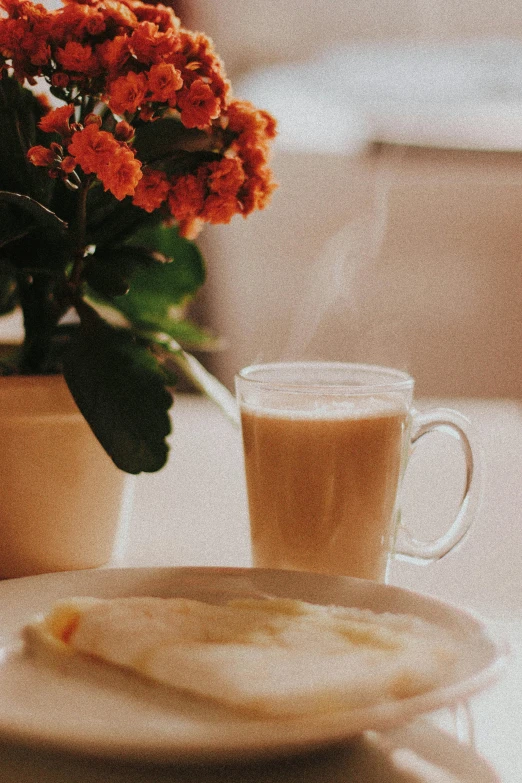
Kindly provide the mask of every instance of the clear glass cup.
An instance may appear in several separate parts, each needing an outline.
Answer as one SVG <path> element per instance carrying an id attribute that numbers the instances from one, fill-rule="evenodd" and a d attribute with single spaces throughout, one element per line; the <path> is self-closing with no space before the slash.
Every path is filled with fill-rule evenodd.
<path id="1" fill-rule="evenodd" d="M 312 571 L 386 581 L 391 558 L 397 556 L 417 561 L 438 560 L 454 548 L 469 530 L 479 490 L 477 448 L 472 448 L 469 421 L 456 411 L 441 408 L 420 413 L 413 408 L 414 379 L 405 372 L 379 366 L 326 362 L 284 362 L 247 367 L 236 376 L 236 393 L 241 419 L 254 566 Z M 437 430 L 458 440 L 465 463 L 465 482 L 457 515 L 447 531 L 434 541 L 419 541 L 400 524 L 399 501 L 401 485 L 409 457 L 421 438 Z"/>

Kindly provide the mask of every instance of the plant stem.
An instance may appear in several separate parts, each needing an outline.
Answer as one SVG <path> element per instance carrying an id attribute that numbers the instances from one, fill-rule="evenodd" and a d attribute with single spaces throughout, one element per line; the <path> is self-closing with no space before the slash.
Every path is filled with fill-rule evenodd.
<path id="1" fill-rule="evenodd" d="M 175 364 L 200 392 L 204 393 L 208 398 L 218 406 L 225 415 L 237 428 L 240 424 L 238 408 L 234 397 L 228 389 L 216 378 L 191 354 L 183 350 L 179 343 L 168 336 L 155 332 L 152 337 L 154 343 L 163 347 L 167 352 L 162 358 L 163 362 L 171 361 Z"/>
<path id="2" fill-rule="evenodd" d="M 73 266 L 70 277 L 69 283 L 73 290 L 73 295 L 76 295 L 81 281 L 81 276 L 83 269 L 86 240 L 86 213 L 87 195 L 90 184 L 90 177 L 84 180 L 77 192 L 78 198 L 74 227 L 74 231 L 76 240 L 73 255 Z"/>
<path id="3" fill-rule="evenodd" d="M 52 365 L 51 354 L 51 340 L 59 316 L 53 300 L 53 291 L 55 283 L 50 275 L 42 273 L 33 275 L 20 275 L 18 279 L 18 289 L 24 320 L 25 340 L 24 338 L 22 372 L 35 373 L 50 372 L 55 371 Z"/>

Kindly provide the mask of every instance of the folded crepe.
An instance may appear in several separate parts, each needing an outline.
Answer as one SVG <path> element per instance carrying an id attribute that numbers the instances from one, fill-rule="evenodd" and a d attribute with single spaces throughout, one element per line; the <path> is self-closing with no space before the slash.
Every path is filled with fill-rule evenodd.
<path id="1" fill-rule="evenodd" d="M 47 615 L 40 616 L 24 628 L 28 647 L 43 646 L 60 654 L 88 656 L 134 672 L 154 683 L 175 688 L 260 716 L 278 718 L 349 709 L 415 696 L 446 682 L 456 657 L 456 643 L 444 629 L 409 615 L 380 614 L 353 608 L 317 605 L 291 599 L 241 599 L 218 605 L 180 598 L 134 597 L 99 599 L 78 597 L 56 603 Z"/>

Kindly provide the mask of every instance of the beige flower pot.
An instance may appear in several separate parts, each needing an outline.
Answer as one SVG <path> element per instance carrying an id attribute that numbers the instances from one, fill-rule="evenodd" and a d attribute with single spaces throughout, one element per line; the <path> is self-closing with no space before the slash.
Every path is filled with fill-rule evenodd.
<path id="1" fill-rule="evenodd" d="M 79 412 L 62 376 L 11 376 L 0 378 L 0 579 L 54 571 L 90 568 L 107 563 L 111 557 L 120 523 L 128 476 L 116 468 L 102 448 Z"/>

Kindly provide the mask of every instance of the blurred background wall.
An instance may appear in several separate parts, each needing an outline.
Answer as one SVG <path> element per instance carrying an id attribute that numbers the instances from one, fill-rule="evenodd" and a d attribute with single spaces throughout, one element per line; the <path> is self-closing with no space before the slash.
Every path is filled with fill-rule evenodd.
<path id="1" fill-rule="evenodd" d="M 415 40 L 459 40 L 472 37 L 489 37 L 522 36 L 522 4 L 508 0 L 392 0 L 298 0 L 294 3 L 280 0 L 178 0 L 176 6 L 190 26 L 205 30 L 214 40 L 231 76 L 274 62 L 305 60 L 315 53 L 338 43 L 358 41 Z"/>
<path id="2" fill-rule="evenodd" d="M 181 11 L 188 26 L 204 29 L 213 39 L 235 83 L 236 93 L 274 112 L 280 121 L 281 132 L 272 161 L 279 187 L 269 208 L 244 220 L 236 217 L 229 226 L 206 227 L 199 241 L 208 259 L 208 281 L 198 305 L 198 318 L 222 335 L 225 347 L 204 360 L 229 387 L 238 368 L 252 362 L 288 358 L 319 358 L 376 362 L 407 368 L 417 379 L 419 394 L 430 396 L 522 397 L 522 5 L 500 0 L 422 2 L 418 0 L 364 0 L 286 3 L 282 0 L 183 0 Z"/>

